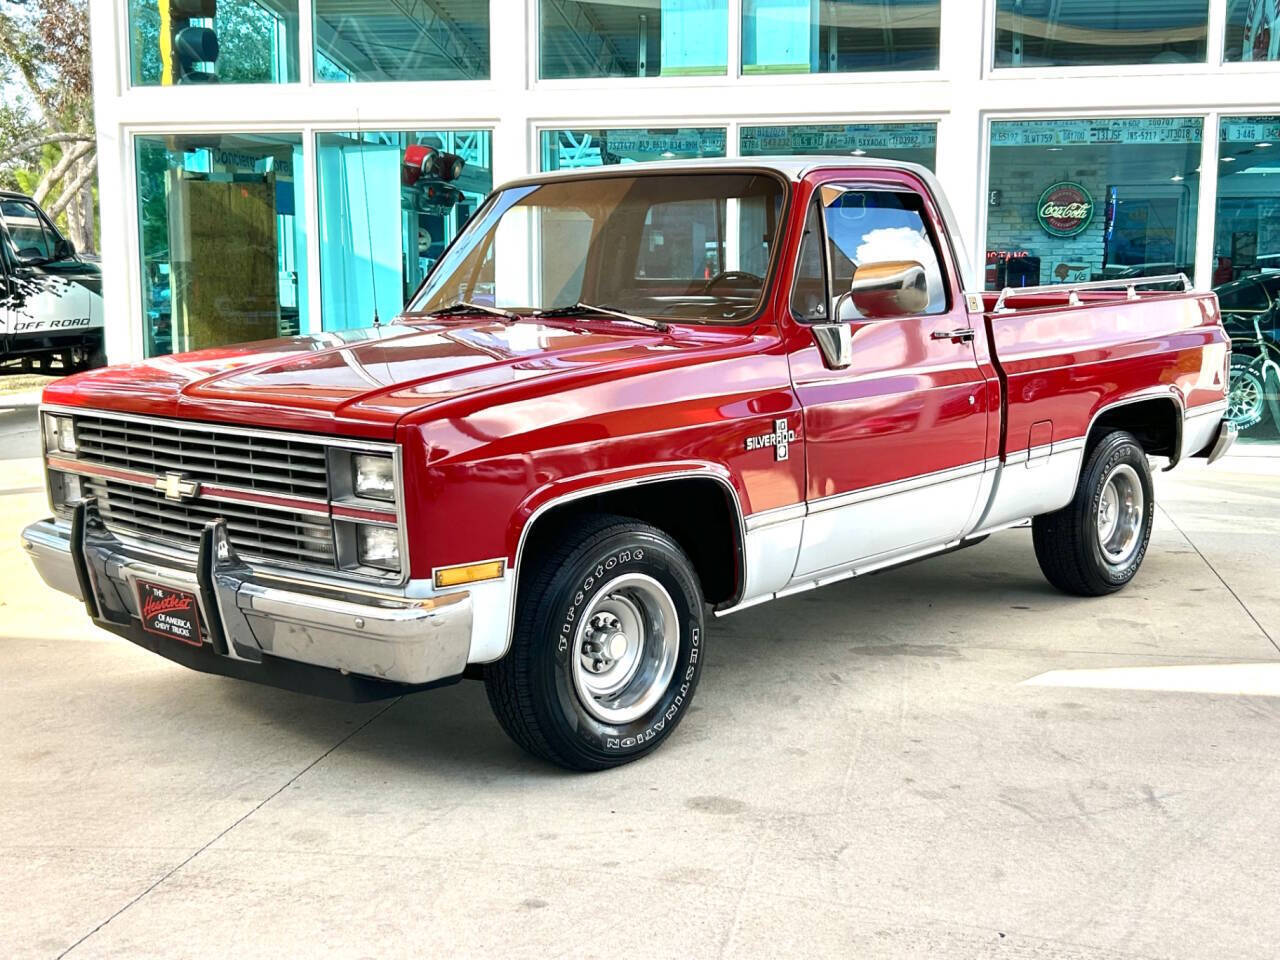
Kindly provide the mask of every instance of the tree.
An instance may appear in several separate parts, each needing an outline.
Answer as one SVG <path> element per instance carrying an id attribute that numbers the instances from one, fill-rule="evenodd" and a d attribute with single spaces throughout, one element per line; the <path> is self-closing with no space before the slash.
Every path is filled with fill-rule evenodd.
<path id="1" fill-rule="evenodd" d="M 0 12 L 0 82 L 6 90 L 6 99 L 0 110 L 0 185 L 27 191 L 61 225 L 80 251 L 96 251 L 96 145 L 93 128 L 92 74 L 89 47 L 88 0 L 12 0 Z"/>
<path id="2" fill-rule="evenodd" d="M 289 80 L 288 65 L 272 63 L 276 32 L 282 28 L 279 19 L 256 0 L 220 0 L 213 23 L 220 49 L 216 71 L 220 83 L 265 83 Z M 157 2 L 138 2 L 130 2 L 131 30 L 133 38 L 133 66 L 135 83 L 158 84 L 162 82 L 162 68 L 160 52 L 160 14 Z"/>

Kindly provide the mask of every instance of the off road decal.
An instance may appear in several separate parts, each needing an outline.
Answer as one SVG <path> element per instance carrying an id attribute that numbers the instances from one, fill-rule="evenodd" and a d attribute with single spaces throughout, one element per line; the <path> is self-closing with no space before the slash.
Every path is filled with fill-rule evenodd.
<path id="1" fill-rule="evenodd" d="M 91 320 L 88 316 L 80 318 L 72 318 L 45 320 L 19 321 L 14 323 L 14 333 L 46 329 L 60 329 L 86 327 L 91 326 Z"/>

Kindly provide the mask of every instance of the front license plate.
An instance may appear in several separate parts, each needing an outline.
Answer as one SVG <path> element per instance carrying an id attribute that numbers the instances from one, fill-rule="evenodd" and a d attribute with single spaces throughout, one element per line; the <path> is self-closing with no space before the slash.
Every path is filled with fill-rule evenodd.
<path id="1" fill-rule="evenodd" d="M 195 646 L 202 645 L 198 619 L 198 606 L 195 594 L 140 580 L 137 583 L 140 617 L 143 629 L 154 634 L 174 639 Z"/>

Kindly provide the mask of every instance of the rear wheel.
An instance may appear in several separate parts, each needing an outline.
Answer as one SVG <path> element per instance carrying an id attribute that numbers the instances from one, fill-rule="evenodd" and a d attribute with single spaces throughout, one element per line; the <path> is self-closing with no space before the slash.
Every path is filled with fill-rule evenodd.
<path id="1" fill-rule="evenodd" d="M 655 749 L 674 729 L 687 710 L 697 685 L 704 651 L 703 601 L 696 574 L 681 548 L 662 530 L 620 517 L 594 516 L 575 523 L 573 535 L 534 558 L 522 579 L 512 648 L 503 659 L 485 668 L 486 689 L 496 717 L 515 742 L 536 756 L 574 770 L 600 770 L 634 760 Z"/>
<path id="2" fill-rule="evenodd" d="M 1146 555 L 1154 514 L 1154 490 L 1147 456 L 1132 434 L 1117 430 L 1103 437 L 1089 452 L 1072 501 L 1062 509 L 1033 519 L 1033 541 L 1038 563 L 1049 582 L 1064 592 L 1085 596 L 1099 596 L 1119 590 L 1133 578 Z"/>

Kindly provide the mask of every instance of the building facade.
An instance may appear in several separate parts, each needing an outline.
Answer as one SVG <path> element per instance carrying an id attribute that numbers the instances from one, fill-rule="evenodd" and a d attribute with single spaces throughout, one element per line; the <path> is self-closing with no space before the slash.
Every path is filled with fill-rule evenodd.
<path id="1" fill-rule="evenodd" d="M 1280 100 L 1280 0 L 105 0 L 92 6 L 108 353 L 116 361 L 286 334 L 360 327 L 395 315 L 453 235 L 494 184 L 535 171 L 678 157 L 832 152 L 910 160 L 935 169 L 965 230 L 968 249 L 991 287 L 1185 272 L 1201 288 L 1218 288 L 1232 317 L 1241 385 L 1257 387 L 1256 404 L 1239 392 L 1245 439 L 1275 439 L 1280 418 Z M 467 163 L 448 189 L 419 168 L 425 147 L 456 154 Z"/>

